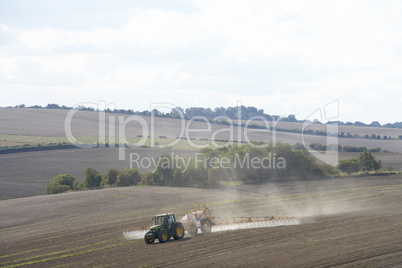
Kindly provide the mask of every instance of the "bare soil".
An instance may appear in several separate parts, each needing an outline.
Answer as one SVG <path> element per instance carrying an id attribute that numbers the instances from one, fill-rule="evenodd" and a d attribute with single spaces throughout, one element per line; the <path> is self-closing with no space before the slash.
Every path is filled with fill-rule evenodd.
<path id="1" fill-rule="evenodd" d="M 334 267 L 396 267 L 402 265 L 402 211 L 400 207 L 402 200 L 402 176 L 386 176 L 361 178 L 311 181 L 307 182 L 291 181 L 254 186 L 238 186 L 228 190 L 215 190 L 157 187 L 129 187 L 14 199 L 0 202 L 0 267 L 81 267 L 85 266 L 98 267 L 166 267 L 229 267 Z M 298 225 L 221 232 L 208 235 L 185 236 L 184 240 L 146 245 L 143 240 L 124 240 L 122 234 L 124 229 L 151 223 L 151 217 L 158 213 L 169 212 L 183 215 L 187 209 L 193 209 L 198 202 L 206 202 L 214 216 L 266 216 L 271 215 L 296 216 L 302 223 Z"/>

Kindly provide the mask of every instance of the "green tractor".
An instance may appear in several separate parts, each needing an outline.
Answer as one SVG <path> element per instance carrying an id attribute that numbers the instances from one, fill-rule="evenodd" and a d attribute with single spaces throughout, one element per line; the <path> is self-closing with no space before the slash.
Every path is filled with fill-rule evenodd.
<path id="1" fill-rule="evenodd" d="M 158 239 L 160 243 L 168 242 L 172 236 L 176 240 L 183 239 L 184 235 L 184 228 L 181 222 L 176 221 L 174 214 L 168 213 L 166 214 L 158 215 L 151 220 L 155 220 L 155 225 L 151 227 L 149 231 L 145 234 L 144 239 L 147 244 L 151 244 L 154 243 L 155 239 Z"/>

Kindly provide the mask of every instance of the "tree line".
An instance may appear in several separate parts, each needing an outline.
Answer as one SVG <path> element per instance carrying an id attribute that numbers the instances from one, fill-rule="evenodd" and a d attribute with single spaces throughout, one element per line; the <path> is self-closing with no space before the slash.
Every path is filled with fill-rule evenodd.
<path id="1" fill-rule="evenodd" d="M 227 182 L 240 181 L 248 184 L 261 183 L 281 179 L 302 179 L 321 178 L 339 174 L 339 170 L 348 174 L 360 171 L 367 173 L 371 171 L 379 171 L 382 167 L 381 161 L 376 159 L 369 151 L 362 152 L 356 159 L 342 160 L 336 168 L 326 164 L 320 163 L 305 149 L 295 150 L 289 145 L 277 143 L 274 147 L 272 143 L 263 148 L 247 145 L 239 146 L 237 145 L 215 149 L 208 148 L 201 150 L 200 154 L 204 160 L 201 165 L 196 158 L 188 159 L 188 166 L 174 164 L 176 160 L 170 155 L 165 154 L 160 156 L 156 163 L 158 163 L 154 170 L 142 173 L 133 168 L 123 170 L 111 169 L 100 175 L 94 168 L 87 168 L 84 173 L 85 182 L 79 183 L 77 177 L 69 174 L 63 174 L 56 176 L 46 189 L 46 194 L 52 194 L 73 191 L 96 189 L 108 187 L 139 186 L 143 185 L 181 187 L 212 188 L 218 188 Z"/>
<path id="2" fill-rule="evenodd" d="M 137 185 L 141 180 L 141 175 L 136 169 L 132 168 L 121 171 L 114 169 L 110 169 L 102 175 L 98 173 L 99 172 L 92 168 L 87 168 L 84 173 L 84 182 L 80 183 L 79 182 L 76 176 L 69 174 L 61 174 L 55 177 L 52 183 L 48 185 L 46 190 L 46 194 L 53 194 L 60 193 L 73 190 L 74 191 L 78 191 L 102 188 L 109 186 L 113 186 L 120 187 Z"/>
<path id="3" fill-rule="evenodd" d="M 282 117 L 278 115 L 274 115 L 266 114 L 263 109 L 259 109 L 252 106 L 247 107 L 243 105 L 240 106 L 226 107 L 217 107 L 213 109 L 201 107 L 195 107 L 185 108 L 177 107 L 166 113 L 155 109 L 151 111 L 147 110 L 143 111 L 135 111 L 132 109 L 106 109 L 105 112 L 111 113 L 128 114 L 132 114 L 148 116 L 152 114 L 159 117 L 178 118 L 182 116 L 187 119 L 192 118 L 195 116 L 202 116 L 211 119 L 221 116 L 227 117 L 231 119 L 236 119 L 240 117 L 244 120 L 247 120 L 255 116 L 258 116 L 264 118 L 269 121 L 277 120 L 279 119 L 284 122 L 299 122 L 303 123 L 309 120 L 297 120 L 295 115 L 291 114 L 286 117 Z M 375 127 L 398 128 L 402 128 L 402 122 L 388 123 L 382 125 L 377 121 L 373 121 L 372 123 L 368 124 L 358 121 L 352 122 L 330 121 L 326 124 L 332 124 L 336 123 L 339 125 L 352 126 Z M 11 105 L 5 108 L 35 108 L 58 109 L 72 109 L 74 108 L 63 105 L 61 106 L 57 104 L 49 104 L 43 107 L 39 105 L 27 106 L 24 103 L 13 107 Z M 81 106 L 75 109 L 87 111 L 96 111 L 96 108 Z M 378 134 L 373 137 L 368 134 L 366 138 L 374 138 L 378 139 Z M 314 120 L 313 123 L 322 124 L 318 120 Z M 342 133 L 338 135 L 342 137 Z"/>
<path id="4" fill-rule="evenodd" d="M 5 146 L 0 147 L 0 154 L 4 154 L 15 153 L 24 152 L 41 151 L 48 150 L 69 149 L 74 149 L 78 148 L 74 145 L 69 143 L 64 142 L 62 143 L 57 143 L 43 144 L 39 143 L 35 145 L 25 144 L 23 145 Z"/>
<path id="5" fill-rule="evenodd" d="M 364 146 L 354 146 L 346 145 L 342 146 L 338 144 L 333 144 L 325 145 L 315 142 L 309 144 L 309 148 L 310 148 L 317 151 L 327 151 L 350 152 L 363 152 L 367 151 L 374 152 L 381 152 L 385 153 L 389 152 L 388 150 L 384 150 L 380 147 L 372 148 L 368 148 Z M 303 144 L 297 143 L 292 147 L 295 149 L 303 148 Z"/>
<path id="6" fill-rule="evenodd" d="M 84 174 L 85 180 L 80 184 L 75 176 L 67 174 L 58 175 L 48 186 L 46 192 L 48 194 L 58 193 L 73 190 L 82 190 L 98 188 L 140 185 L 210 188 L 220 188 L 223 182 L 240 181 L 247 183 L 259 183 L 277 179 L 298 178 L 305 179 L 315 177 L 323 177 L 337 173 L 336 169 L 328 165 L 319 163 L 305 150 L 293 150 L 290 145 L 278 143 L 274 145 L 271 143 L 263 148 L 257 148 L 251 145 L 234 145 L 217 149 L 206 148 L 200 151 L 201 159 L 196 159 L 195 157 L 187 159 L 187 166 L 177 164 L 172 156 L 165 154 L 160 156 L 156 163 L 158 163 L 154 170 L 142 173 L 133 168 L 120 171 L 115 169 L 111 169 L 101 175 L 93 168 L 86 169 Z"/>

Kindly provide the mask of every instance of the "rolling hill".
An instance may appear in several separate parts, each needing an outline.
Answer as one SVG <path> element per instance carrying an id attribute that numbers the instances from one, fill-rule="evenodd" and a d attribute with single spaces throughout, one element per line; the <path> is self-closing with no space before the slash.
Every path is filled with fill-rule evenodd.
<path id="1" fill-rule="evenodd" d="M 119 160 L 119 148 L 96 148 L 41 151 L 4 154 L 0 155 L 0 196 L 21 197 L 0 201 L 0 267 L 142 267 L 146 266 L 163 267 L 247 266 L 252 267 L 348 267 L 352 266 L 393 267 L 402 265 L 401 232 L 402 213 L 399 207 L 402 201 L 402 179 L 401 175 L 301 180 L 291 179 L 256 185 L 233 185 L 223 189 L 214 190 L 189 188 L 136 186 L 75 192 L 53 195 L 42 195 L 47 184 L 58 174 L 67 173 L 75 175 L 82 181 L 84 170 L 90 166 L 102 173 L 111 168 L 121 169 L 130 168 L 130 153 L 135 153 L 144 158 L 155 158 L 164 153 L 173 153 L 185 157 L 194 155 L 197 151 L 190 147 L 186 150 L 162 148 L 131 148 L 124 151 L 125 160 Z M 207 235 L 187 236 L 182 240 L 148 246 L 142 239 L 125 240 L 122 234 L 124 229 L 150 224 L 153 216 L 160 213 L 172 212 L 180 217 L 189 209 L 194 209 L 198 203 L 206 203 L 214 216 L 296 216 L 297 224 L 290 225 L 280 224 L 265 228 L 220 231 Z M 0 134 L 6 135 L 11 140 L 3 140 L 1 146 L 12 146 L 13 138 L 31 142 L 65 139 L 64 123 L 68 111 L 39 109 L 0 109 Z M 97 112 L 77 112 L 72 123 L 72 132 L 77 137 L 98 137 L 99 131 L 98 116 Z M 342 139 L 338 141 L 343 145 L 378 147 L 396 152 L 402 152 L 401 141 L 395 140 Z M 155 135 L 174 140 L 180 133 L 180 120 L 155 117 Z M 213 124 L 208 132 L 192 132 L 190 136 L 195 140 L 208 139 L 213 131 L 220 132 L 215 138 L 232 139 L 225 129 L 226 125 Z M 402 166 L 402 159 L 398 153 L 375 154 L 382 159 L 384 167 L 388 164 L 394 169 Z M 295 133 L 277 132 L 277 141 L 293 144 L 302 141 L 302 136 Z M 124 132 L 128 138 L 142 135 L 141 125 L 137 122 L 129 122 Z M 252 141 L 272 141 L 272 133 L 258 131 L 248 134 Z M 109 122 L 125 120 L 127 115 L 106 115 L 105 134 L 109 135 Z M 326 137 L 305 134 L 305 140 L 324 144 Z M 206 129 L 207 125 L 202 122 L 193 122 L 192 129 Z M 339 159 L 355 157 L 357 153 L 340 153 Z M 365 129 L 356 128 L 346 130 L 364 134 Z M 142 117 L 143 121 L 150 125 L 151 117 Z M 243 132 L 243 128 L 233 127 L 235 133 Z M 286 122 L 286 127 L 295 128 L 299 127 Z M 392 136 L 399 134 L 389 130 L 386 134 Z M 241 133 L 239 140 L 245 139 Z"/>
<path id="2" fill-rule="evenodd" d="M 12 198 L 44 194 L 46 186 L 59 174 L 73 174 L 82 182 L 85 169 L 91 167 L 102 173 L 111 168 L 122 170 L 130 167 L 129 154 L 133 152 L 139 153 L 143 157 L 151 157 L 156 158 L 164 153 L 173 153 L 186 157 L 192 155 L 196 152 L 192 146 L 187 145 L 185 150 L 176 149 L 172 150 L 157 148 L 125 148 L 125 160 L 119 160 L 119 148 L 102 148 L 43 151 L 0 155 L 0 197 L 8 196 Z M 48 140 L 55 142 L 67 140 L 64 125 L 69 110 L 51 109 L 28 109 L 0 108 L 0 134 L 7 134 L 8 141 L 1 140 L 3 146 L 21 145 L 25 142 L 36 143 Z M 159 141 L 173 142 L 180 134 L 182 123 L 188 125 L 191 130 L 188 135 L 196 142 L 209 139 L 213 133 L 219 133 L 213 138 L 225 140 L 244 140 L 244 128 L 233 126 L 233 137 L 230 136 L 227 125 L 216 124 L 212 123 L 209 130 L 205 122 L 182 122 L 176 119 L 155 117 L 154 128 L 156 137 L 165 137 Z M 83 137 L 95 140 L 99 139 L 99 112 L 79 111 L 73 115 L 72 124 L 72 133 L 79 140 Z M 249 129 L 248 136 L 251 141 L 269 142 L 275 137 L 277 141 L 290 144 L 302 143 L 302 135 L 297 133 L 281 132 L 276 132 L 274 137 L 272 132 L 262 132 L 258 129 Z M 379 147 L 395 152 L 402 152 L 402 140 L 381 140 L 338 138 L 339 145 L 365 146 L 369 148 Z M 128 115 L 106 114 L 104 128 L 107 142 L 111 133 L 118 137 L 119 129 L 116 124 L 121 120 L 127 120 Z M 125 131 L 126 137 L 136 137 L 143 134 L 143 129 L 139 121 L 143 120 L 151 131 L 151 117 L 143 116 L 126 124 Z M 398 135 L 402 130 L 393 129 L 344 126 L 338 126 L 341 131 L 364 134 L 379 130 L 383 134 L 394 136 Z M 402 157 L 398 154 L 376 154 L 383 162 L 383 168 L 390 168 L 394 170 L 402 170 Z M 315 135 L 303 135 L 305 143 L 317 142 L 322 144 L 326 144 L 326 137 Z M 299 123 L 279 122 L 278 127 L 289 129 L 301 129 L 302 125 Z M 348 154 L 342 153 L 338 156 L 340 160 L 355 157 L 355 153 Z M 323 130 L 324 125 L 310 125 L 314 130 Z M 109 127 L 112 121 L 116 123 L 114 129 Z M 13 138 L 18 141 L 19 138 L 21 143 L 14 143 Z M 203 131 L 194 131 L 199 128 Z"/>
<path id="3" fill-rule="evenodd" d="M 53 137 L 66 137 L 65 122 L 69 110 L 49 109 L 32 109 L 0 108 L 0 134 L 5 134 Z M 191 122 L 187 121 L 184 123 L 177 119 L 159 117 L 155 117 L 154 125 L 154 137 L 164 136 L 168 138 L 175 139 L 179 136 L 182 128 L 182 123 L 190 129 L 189 137 L 197 139 L 203 138 L 208 139 L 215 132 L 219 134 L 211 138 L 231 140 L 245 140 L 244 132 L 244 128 L 232 126 L 233 137 L 230 137 L 229 126 L 212 123 L 209 130 L 208 125 L 204 122 L 195 121 Z M 106 137 L 113 133 L 116 137 L 120 134 L 117 122 L 128 119 L 129 115 L 105 114 L 105 120 L 99 120 L 99 113 L 88 111 L 77 111 L 72 118 L 72 123 L 71 127 L 72 133 L 75 137 L 88 136 L 95 137 L 99 137 L 99 122 L 104 122 L 104 128 Z M 247 132 L 248 137 L 251 141 L 264 142 L 272 141 L 273 138 L 280 142 L 291 144 L 302 143 L 302 135 L 306 144 L 317 142 L 321 144 L 327 144 L 327 136 L 312 135 L 284 132 L 276 132 L 275 137 L 271 131 L 263 131 L 249 128 Z M 383 140 L 367 139 L 339 138 L 339 145 L 363 146 L 370 148 L 380 147 L 390 151 L 402 153 L 402 140 Z M 339 132 L 364 135 L 369 134 L 386 135 L 396 137 L 402 134 L 402 129 L 364 127 L 344 126 L 339 126 Z M 147 116 L 138 116 L 137 119 L 126 123 L 125 130 L 125 137 L 136 137 L 144 134 L 145 129 L 141 125 L 138 118 L 141 118 L 147 127 L 148 133 L 151 133 L 151 117 Z M 276 127 L 286 129 L 302 129 L 302 123 L 279 122 Z M 309 125 L 311 129 L 325 131 L 325 125 Z M 109 128 L 111 120 L 114 120 L 114 128 Z M 258 120 L 252 123 L 258 125 Z"/>
<path id="4" fill-rule="evenodd" d="M 144 266 L 161 267 L 249 266 L 292 267 L 349 267 L 353 266 L 372 267 L 396 267 L 402 265 L 401 234 L 402 212 L 399 207 L 402 200 L 401 176 L 351 178 L 332 180 L 282 182 L 256 186 L 240 186 L 230 190 L 213 190 L 165 187 L 128 187 L 13 199 L 0 202 L 0 267 L 80 267 L 84 266 L 99 267 L 140 267 Z M 170 211 L 180 216 L 190 209 L 194 209 L 198 202 L 206 203 L 214 216 L 254 216 L 271 215 L 296 216 L 300 224 L 295 225 L 219 232 L 208 235 L 185 236 L 185 239 L 161 244 L 146 245 L 143 240 L 124 240 L 122 234 L 123 229 L 150 224 L 153 215 Z"/>

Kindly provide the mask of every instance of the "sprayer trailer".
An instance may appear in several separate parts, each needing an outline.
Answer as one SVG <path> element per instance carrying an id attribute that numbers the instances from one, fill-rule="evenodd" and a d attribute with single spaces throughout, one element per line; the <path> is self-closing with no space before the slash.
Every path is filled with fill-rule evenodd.
<path id="1" fill-rule="evenodd" d="M 211 218 L 211 214 L 209 210 L 205 205 L 206 204 L 198 204 L 198 209 L 196 210 L 188 210 L 186 215 L 184 215 L 181 219 L 181 221 L 185 229 L 189 234 L 193 235 L 197 234 L 198 230 L 200 229 L 203 234 L 207 234 L 211 232 L 213 223 L 212 222 Z"/>

